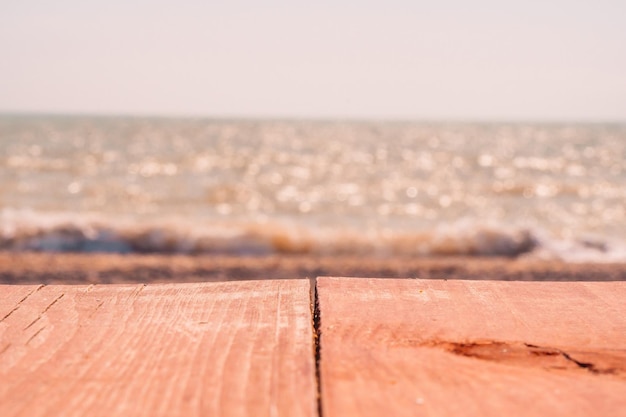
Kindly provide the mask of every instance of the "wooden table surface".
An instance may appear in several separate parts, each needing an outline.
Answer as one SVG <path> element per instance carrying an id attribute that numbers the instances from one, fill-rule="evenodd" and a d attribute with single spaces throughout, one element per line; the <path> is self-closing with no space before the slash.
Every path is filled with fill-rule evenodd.
<path id="1" fill-rule="evenodd" d="M 183 284 L 39 286 L 0 285 L 0 416 L 289 416 L 499 416 L 503 415 L 626 416 L 626 282 L 524 282 L 398 279 L 322 278 L 315 280 L 281 280 Z"/>

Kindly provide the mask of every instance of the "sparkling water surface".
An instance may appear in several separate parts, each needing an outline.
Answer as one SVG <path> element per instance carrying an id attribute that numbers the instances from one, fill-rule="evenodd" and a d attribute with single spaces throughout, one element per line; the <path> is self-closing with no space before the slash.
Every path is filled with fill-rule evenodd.
<path id="1" fill-rule="evenodd" d="M 5 248 L 43 249 L 32 241 L 54 233 L 62 235 L 70 222 L 88 240 L 113 239 L 133 227 L 174 236 L 176 250 L 193 251 L 198 239 L 211 238 L 215 247 L 216 236 L 238 237 L 225 246 L 245 245 L 246 237 L 269 240 L 272 248 L 282 250 L 275 233 L 296 250 L 349 249 L 352 243 L 384 253 L 397 251 L 411 254 L 448 253 L 473 253 L 477 238 L 507 245 L 527 239 L 557 244 L 602 257 L 617 253 L 626 237 L 626 125 L 611 124 L 537 124 L 319 121 L 273 121 L 57 116 L 1 116 L 0 123 L 0 203 Z M 454 241 L 449 249 L 433 250 L 433 239 Z M 180 243 L 195 232 L 196 243 Z"/>

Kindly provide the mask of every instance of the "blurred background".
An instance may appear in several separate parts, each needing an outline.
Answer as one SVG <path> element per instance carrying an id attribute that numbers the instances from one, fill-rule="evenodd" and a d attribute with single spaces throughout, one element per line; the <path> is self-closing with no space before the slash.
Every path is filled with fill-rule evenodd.
<path id="1" fill-rule="evenodd" d="M 478 255 L 603 262 L 626 260 L 626 59 L 625 5 L 615 0 L 511 4 L 483 0 L 471 3 L 450 0 L 431 4 L 404 1 L 264 2 L 233 1 L 227 4 L 190 1 L 83 2 L 64 0 L 56 2 L 30 1 L 5 3 L 0 14 L 0 200 L 0 248 L 13 251 L 46 251 L 254 255 L 293 254 L 404 256 Z"/>

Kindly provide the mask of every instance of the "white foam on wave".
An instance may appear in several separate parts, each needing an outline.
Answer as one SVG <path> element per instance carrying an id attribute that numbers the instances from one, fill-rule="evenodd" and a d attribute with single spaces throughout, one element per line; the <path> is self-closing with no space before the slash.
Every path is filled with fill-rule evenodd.
<path id="1" fill-rule="evenodd" d="M 465 220 L 435 226 L 429 230 L 410 232 L 386 229 L 361 231 L 353 229 L 313 228 L 292 221 L 258 222 L 218 222 L 203 224 L 171 218 L 139 222 L 121 219 L 112 220 L 96 214 L 54 213 L 43 213 L 26 210 L 3 209 L 0 213 L 0 249 L 12 251 L 147 253 L 256 255 L 289 254 L 382 256 L 522 256 L 540 259 L 562 260 L 568 262 L 626 262 L 626 245 L 622 242 L 598 239 L 557 239 L 545 232 L 523 227 Z"/>
<path id="2" fill-rule="evenodd" d="M 534 259 L 549 260 L 557 260 L 572 263 L 626 263 L 626 242 L 597 236 L 592 238 L 584 237 L 573 239 L 560 239 L 548 236 L 544 236 L 540 239 L 540 243 L 534 251 L 526 255 Z"/>

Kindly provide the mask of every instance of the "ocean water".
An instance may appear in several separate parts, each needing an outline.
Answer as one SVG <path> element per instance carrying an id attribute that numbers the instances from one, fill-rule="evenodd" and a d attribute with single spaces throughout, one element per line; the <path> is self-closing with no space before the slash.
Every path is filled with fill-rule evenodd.
<path id="1" fill-rule="evenodd" d="M 541 124 L 230 120 L 62 116 L 16 116 L 0 115 L 0 250 L 141 252 L 250 255 L 303 253 L 378 256 L 442 256 L 446 255 L 513 256 L 595 262 L 626 261 L 626 124 Z"/>

